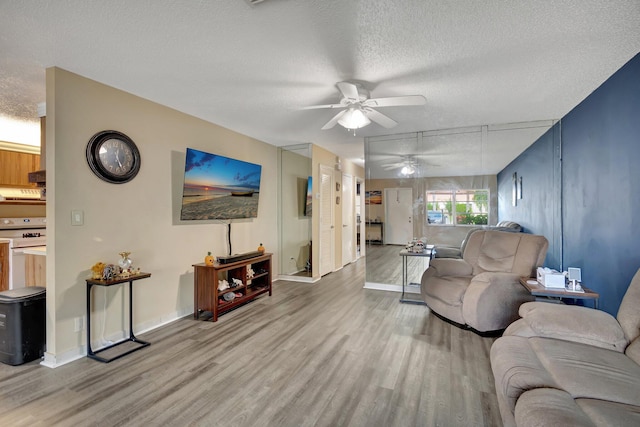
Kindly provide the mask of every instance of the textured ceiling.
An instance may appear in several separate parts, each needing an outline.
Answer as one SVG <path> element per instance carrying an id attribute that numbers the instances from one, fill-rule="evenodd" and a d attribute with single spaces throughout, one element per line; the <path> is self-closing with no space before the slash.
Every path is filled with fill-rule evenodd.
<path id="1" fill-rule="evenodd" d="M 36 104 L 45 100 L 45 67 L 57 66 L 275 145 L 287 145 L 312 142 L 348 159 L 363 157 L 363 137 L 463 127 L 557 119 L 562 117 L 640 50 L 640 1 L 575 0 L 534 2 L 530 1 L 334 0 L 313 1 L 267 0 L 252 7 L 246 0 L 124 0 L 102 1 L 77 0 L 23 1 L 0 0 L 0 114 L 36 119 Z M 428 103 L 419 107 L 392 107 L 381 110 L 400 124 L 391 130 L 372 123 L 354 135 L 339 126 L 325 132 L 319 129 L 337 112 L 333 110 L 300 110 L 300 106 L 338 102 L 338 93 L 334 83 L 345 80 L 361 81 L 374 97 L 422 94 Z M 532 142 L 530 132 L 503 144 L 516 155 Z M 488 158 L 483 167 L 486 173 L 495 173 L 505 165 Z"/>

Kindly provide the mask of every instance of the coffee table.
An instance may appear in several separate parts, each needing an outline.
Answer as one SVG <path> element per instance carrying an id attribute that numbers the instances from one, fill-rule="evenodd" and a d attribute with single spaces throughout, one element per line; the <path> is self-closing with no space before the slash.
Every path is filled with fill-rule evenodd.
<path id="1" fill-rule="evenodd" d="M 565 289 L 551 288 L 546 288 L 534 278 L 520 277 L 520 284 L 526 288 L 533 296 L 547 298 L 551 300 L 557 300 L 565 298 L 569 298 L 577 300 L 593 300 L 594 305 L 594 309 L 598 309 L 599 294 L 596 292 L 582 285 L 583 292 L 576 292 Z"/>

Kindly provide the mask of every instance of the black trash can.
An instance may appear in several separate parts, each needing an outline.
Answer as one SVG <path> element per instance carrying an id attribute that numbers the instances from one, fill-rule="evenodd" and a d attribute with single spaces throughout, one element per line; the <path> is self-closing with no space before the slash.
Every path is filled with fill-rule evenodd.
<path id="1" fill-rule="evenodd" d="M 0 292 L 0 362 L 11 365 L 18 365 L 32 361 L 43 356 L 46 344 L 46 322 L 45 318 L 46 308 L 46 288 L 33 286 Z"/>

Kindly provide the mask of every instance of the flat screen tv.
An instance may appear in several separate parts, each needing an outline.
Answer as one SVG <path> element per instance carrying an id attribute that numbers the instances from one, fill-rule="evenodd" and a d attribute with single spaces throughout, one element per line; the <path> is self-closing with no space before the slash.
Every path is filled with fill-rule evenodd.
<path id="1" fill-rule="evenodd" d="M 307 216 L 312 216 L 312 201 L 313 197 L 312 192 L 312 178 L 310 175 L 307 180 L 307 185 L 305 193 L 305 204 L 304 215 Z"/>
<path id="2" fill-rule="evenodd" d="M 187 148 L 186 154 L 181 213 L 181 220 L 225 220 L 251 218 L 257 218 L 261 173 L 261 165 L 246 162 L 189 148 Z"/>

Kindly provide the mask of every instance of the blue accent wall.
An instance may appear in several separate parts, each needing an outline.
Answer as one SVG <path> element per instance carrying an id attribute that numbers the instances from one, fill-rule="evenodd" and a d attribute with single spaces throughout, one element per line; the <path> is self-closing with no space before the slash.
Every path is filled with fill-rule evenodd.
<path id="1" fill-rule="evenodd" d="M 563 118 L 513 162 L 498 174 L 498 220 L 511 220 L 522 223 L 527 232 L 545 235 L 551 242 L 545 265 L 554 268 L 580 267 L 585 285 L 600 293 L 600 308 L 615 316 L 629 283 L 640 265 L 640 54 L 638 54 Z M 511 180 L 514 172 L 523 177 L 523 198 L 516 207 L 511 205 Z"/>

